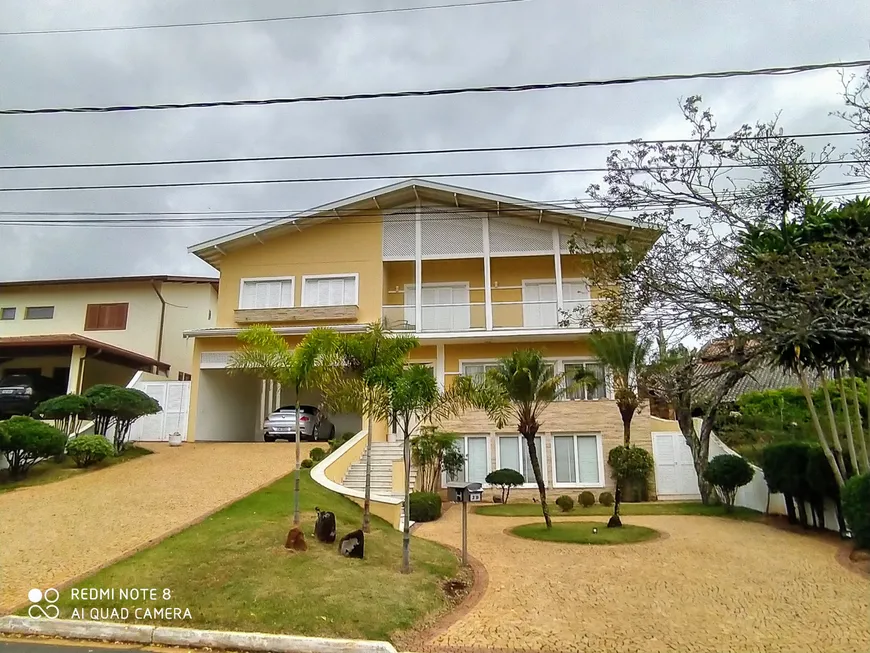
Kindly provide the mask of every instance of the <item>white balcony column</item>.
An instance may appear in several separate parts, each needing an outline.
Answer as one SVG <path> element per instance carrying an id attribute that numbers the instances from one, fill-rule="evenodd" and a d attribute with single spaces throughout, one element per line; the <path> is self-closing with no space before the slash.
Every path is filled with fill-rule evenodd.
<path id="1" fill-rule="evenodd" d="M 490 248 L 489 219 L 487 215 L 482 216 L 483 242 L 484 283 L 485 303 L 485 326 L 486 330 L 491 331 L 493 327 L 492 285 L 491 280 L 491 265 Z"/>
<path id="2" fill-rule="evenodd" d="M 259 384 L 259 402 L 258 419 L 255 432 L 255 441 L 263 441 L 263 425 L 267 416 L 266 409 L 266 381 L 260 379 Z"/>
<path id="3" fill-rule="evenodd" d="M 423 330 L 422 285 L 422 216 L 421 203 L 418 195 L 416 200 L 415 223 L 415 330 L 420 333 Z"/>
<path id="4" fill-rule="evenodd" d="M 281 396 L 282 392 L 282 388 L 281 383 L 275 382 L 275 387 L 274 406 L 273 410 L 277 410 L 281 405 L 282 401 Z"/>
<path id="5" fill-rule="evenodd" d="M 554 254 L 557 313 L 556 319 L 558 325 L 564 306 L 561 257 L 561 248 L 560 233 L 557 226 L 553 226 L 552 231 Z"/>
<path id="6" fill-rule="evenodd" d="M 271 415 L 274 410 L 274 382 L 270 380 L 266 382 L 266 392 L 267 398 L 266 403 L 267 409 Z"/>
<path id="7" fill-rule="evenodd" d="M 445 353 L 444 344 L 437 344 L 436 347 L 435 375 L 438 388 L 442 391 L 445 389 Z"/>

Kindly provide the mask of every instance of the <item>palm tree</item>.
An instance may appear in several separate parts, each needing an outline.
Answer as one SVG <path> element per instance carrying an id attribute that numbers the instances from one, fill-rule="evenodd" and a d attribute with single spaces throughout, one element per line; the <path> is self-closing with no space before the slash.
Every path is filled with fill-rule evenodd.
<path id="1" fill-rule="evenodd" d="M 532 468 L 538 488 L 542 512 L 548 529 L 552 526 L 546 499 L 546 492 L 537 451 L 535 445 L 535 439 L 540 427 L 540 416 L 549 404 L 565 396 L 574 390 L 578 383 L 586 385 L 588 380 L 576 381 L 568 378 L 563 374 L 556 374 L 553 365 L 545 361 L 540 351 L 528 349 L 514 351 L 510 356 L 500 359 L 495 368 L 489 370 L 474 400 L 475 405 L 482 406 L 489 418 L 501 429 L 511 418 L 517 419 L 517 430 L 525 439 Z M 488 394 L 485 399 L 480 394 Z"/>
<path id="2" fill-rule="evenodd" d="M 337 333 L 329 329 L 320 328 L 310 331 L 295 348 L 291 348 L 285 339 L 267 326 L 257 325 L 243 330 L 237 337 L 243 346 L 230 358 L 229 369 L 251 373 L 262 379 L 279 383 L 283 387 L 293 388 L 295 392 L 296 433 L 295 438 L 295 472 L 293 524 L 298 527 L 301 522 L 300 504 L 301 470 L 300 395 L 306 390 L 319 389 L 336 372 L 339 354 Z"/>
<path id="3" fill-rule="evenodd" d="M 368 419 L 368 431 L 367 435 L 364 510 L 362 529 L 366 534 L 370 531 L 371 459 L 374 421 L 389 418 L 389 388 L 392 380 L 400 375 L 410 352 L 420 344 L 413 336 L 394 334 L 381 323 L 368 324 L 364 333 L 349 334 L 340 339 L 339 346 L 341 362 L 340 367 L 349 375 L 343 379 L 334 377 L 326 395 L 332 395 L 331 405 L 339 405 L 362 412 Z"/>
<path id="4" fill-rule="evenodd" d="M 634 332 L 618 331 L 599 332 L 592 333 L 590 340 L 590 346 L 597 359 L 610 369 L 615 402 L 622 418 L 623 427 L 624 447 L 630 447 L 631 422 L 641 403 L 637 390 L 637 381 L 644 367 L 646 358 L 651 345 L 650 341 Z M 623 487 L 618 476 L 616 482 L 614 506 L 613 514 L 608 523 L 608 527 L 618 527 L 622 525 L 619 512 Z"/>

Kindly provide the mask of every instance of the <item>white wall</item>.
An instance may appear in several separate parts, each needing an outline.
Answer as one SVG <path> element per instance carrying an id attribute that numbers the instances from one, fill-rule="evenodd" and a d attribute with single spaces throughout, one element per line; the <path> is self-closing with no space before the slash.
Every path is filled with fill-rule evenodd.
<path id="1" fill-rule="evenodd" d="M 167 302 L 164 325 L 164 335 L 161 360 L 171 365 L 170 378 L 176 380 L 178 371 L 191 374 L 194 368 L 198 366 L 198 361 L 194 365 L 193 358 L 194 339 L 183 338 L 184 331 L 215 326 L 216 321 L 217 303 L 217 292 L 211 284 L 195 283 L 181 283 L 174 282 L 161 284 L 161 293 Z"/>

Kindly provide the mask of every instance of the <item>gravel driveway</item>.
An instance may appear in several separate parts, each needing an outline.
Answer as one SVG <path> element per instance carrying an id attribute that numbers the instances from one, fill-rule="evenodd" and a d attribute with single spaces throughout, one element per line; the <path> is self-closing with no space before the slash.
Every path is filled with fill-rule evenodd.
<path id="1" fill-rule="evenodd" d="M 694 653 L 759 652 L 791 653 L 798 651 L 849 653 L 870 651 L 870 581 L 841 566 L 835 559 L 836 543 L 781 531 L 761 524 L 706 517 L 684 516 L 623 517 L 627 523 L 652 527 L 667 534 L 666 538 L 633 545 L 590 546 L 528 541 L 504 534 L 504 530 L 536 519 L 469 516 L 469 553 L 484 564 L 489 582 L 481 600 L 456 622 L 428 642 L 424 649 L 461 651 L 524 650 L 563 652 L 643 652 L 690 651 Z M 454 546 L 460 546 L 460 510 L 451 508 L 439 521 L 419 525 L 416 535 Z"/>
<path id="2" fill-rule="evenodd" d="M 283 443 L 187 443 L 177 449 L 162 445 L 149 446 L 157 453 L 57 483 L 25 488 L 0 494 L 0 614 L 27 600 L 27 591 L 34 587 L 43 589 L 63 583 L 104 565 L 213 512 L 217 509 L 290 472 L 294 464 L 294 448 Z M 303 454 L 315 444 L 305 444 Z"/>

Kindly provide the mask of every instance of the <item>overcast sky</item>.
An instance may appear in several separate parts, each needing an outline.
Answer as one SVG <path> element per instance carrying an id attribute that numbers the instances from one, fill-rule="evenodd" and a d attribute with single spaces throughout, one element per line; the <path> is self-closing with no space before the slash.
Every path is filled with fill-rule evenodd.
<path id="1" fill-rule="evenodd" d="M 709 2 L 632 0 L 529 0 L 519 3 L 392 14 L 192 28 L 0 37 L 0 108 L 180 102 L 543 82 L 790 65 L 870 58 L 870 14 L 865 1 L 754 0 Z M 95 162 L 534 144 L 615 139 L 685 137 L 678 111 L 678 98 L 700 93 L 716 113 L 723 133 L 743 123 L 769 119 L 781 110 L 780 124 L 789 132 L 840 130 L 846 126 L 828 113 L 840 107 L 840 80 L 835 70 L 785 77 L 658 83 L 621 87 L 282 106 L 104 114 L 0 117 L 0 164 Z M 186 246 L 248 225 L 240 224 L 161 228 L 13 227 L 0 223 L 0 280 L 158 273 L 215 274 L 214 270 L 186 252 Z M 420 177 L 428 173 L 602 166 L 607 149 L 493 154 L 63 171 L 1 171 L 1 187 L 229 179 L 394 174 Z M 243 3 L 227 0 L 0 0 L 0 31 L 86 27 L 266 17 L 439 4 L 446 0 L 249 0 Z M 360 182 L 108 191 L 0 193 L 0 211 L 296 211 L 393 182 Z M 450 183 L 537 200 L 581 198 L 596 175 L 567 174 L 546 176 L 450 179 Z M 850 148 L 848 139 L 833 139 L 841 152 Z"/>

